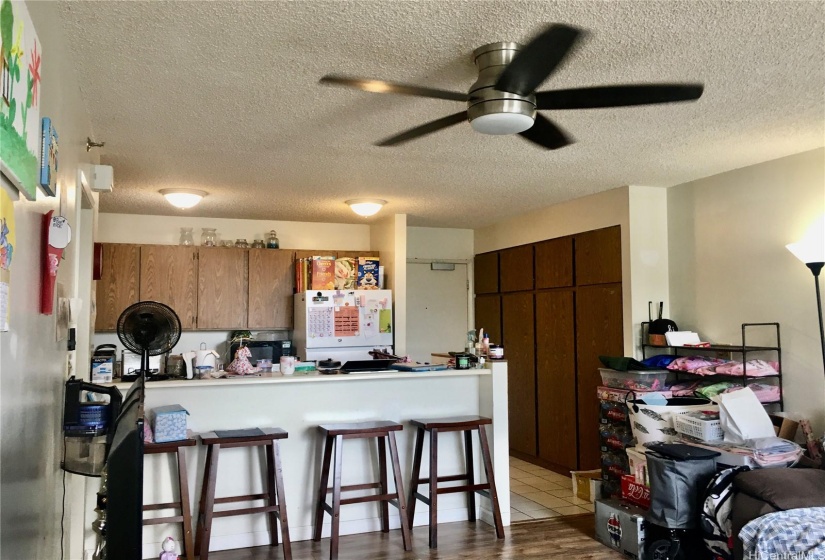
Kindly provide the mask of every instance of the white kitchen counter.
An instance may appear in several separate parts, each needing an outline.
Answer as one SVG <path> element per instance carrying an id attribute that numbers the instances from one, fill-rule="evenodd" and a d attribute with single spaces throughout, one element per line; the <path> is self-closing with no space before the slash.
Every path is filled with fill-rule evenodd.
<path id="1" fill-rule="evenodd" d="M 408 492 L 415 432 L 408 423 L 409 419 L 477 414 L 493 418 L 493 426 L 489 433 L 503 523 L 510 525 L 507 401 L 507 363 L 499 360 L 480 370 L 450 370 L 413 373 L 406 372 L 324 375 L 316 373 L 220 379 L 147 382 L 145 409 L 176 403 L 189 410 L 189 428 L 194 432 L 255 427 L 279 427 L 289 431 L 289 438 L 281 441 L 283 472 L 292 541 L 311 539 L 315 495 L 320 474 L 322 440 L 316 427 L 320 424 L 389 419 L 404 424 L 405 430 L 396 434 L 406 494 Z M 262 490 L 262 456 L 241 448 L 221 451 L 216 497 L 257 493 Z M 263 514 L 215 519 L 211 550 L 223 550 L 268 544 L 267 524 Z M 374 441 L 347 440 L 344 446 L 343 484 L 357 484 L 377 480 L 377 451 Z M 144 503 L 172 502 L 174 484 L 172 456 L 146 456 L 144 464 Z M 373 503 L 349 505 L 341 508 L 341 535 L 380 530 L 379 507 Z M 439 471 L 445 475 L 464 473 L 461 431 L 439 437 Z M 186 448 L 193 517 L 196 521 L 205 460 L 205 447 Z M 464 494 L 439 495 L 439 522 L 467 520 Z M 156 556 L 165 535 L 180 536 L 179 525 L 160 525 L 144 527 L 144 557 Z M 86 528 L 91 525 L 98 482 L 91 479 L 86 491 Z M 492 523 L 488 500 L 477 498 L 478 518 Z M 429 514 L 426 504 L 417 503 L 414 525 L 426 525 Z M 399 528 L 397 509 L 390 508 L 392 528 Z M 483 473 L 476 440 L 476 473 Z M 329 535 L 329 515 L 325 516 L 324 537 Z M 86 542 L 87 550 L 95 538 L 89 529 Z M 130 383 L 116 384 L 125 393 Z M 422 478 L 429 471 L 422 465 Z"/>

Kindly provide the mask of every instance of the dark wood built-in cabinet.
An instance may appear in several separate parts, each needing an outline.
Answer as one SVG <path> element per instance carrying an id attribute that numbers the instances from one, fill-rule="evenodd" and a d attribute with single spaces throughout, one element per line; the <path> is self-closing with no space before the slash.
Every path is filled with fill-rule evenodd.
<path id="1" fill-rule="evenodd" d="M 598 355 L 623 355 L 621 230 L 617 226 L 477 255 L 475 259 L 475 306 L 476 328 L 485 328 L 494 343 L 503 342 L 508 363 L 511 452 L 522 458 L 562 470 L 598 468 L 600 460 L 598 434 L 599 415 L 596 388 L 600 383 Z"/>

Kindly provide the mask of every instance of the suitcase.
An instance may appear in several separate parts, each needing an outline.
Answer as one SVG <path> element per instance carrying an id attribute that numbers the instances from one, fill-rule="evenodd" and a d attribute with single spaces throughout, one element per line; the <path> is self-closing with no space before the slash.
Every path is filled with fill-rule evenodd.
<path id="1" fill-rule="evenodd" d="M 631 559 L 644 560 L 645 528 L 645 512 L 640 508 L 615 499 L 601 499 L 596 501 L 595 508 L 596 539 L 605 545 L 620 552 Z"/>

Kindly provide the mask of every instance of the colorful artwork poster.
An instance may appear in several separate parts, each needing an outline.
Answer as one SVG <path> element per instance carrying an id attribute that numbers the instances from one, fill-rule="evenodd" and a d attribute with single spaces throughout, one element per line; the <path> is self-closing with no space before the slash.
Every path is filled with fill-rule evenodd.
<path id="1" fill-rule="evenodd" d="M 13 203 L 5 189 L 0 188 L 0 331 L 9 331 L 9 302 L 10 280 L 10 271 L 16 245 L 14 214 Z"/>
<path id="2" fill-rule="evenodd" d="M 24 1 L 0 0 L 0 170 L 26 199 L 34 200 L 39 182 L 39 155 L 41 150 L 40 87 L 42 62 L 40 45 Z"/>
<path id="3" fill-rule="evenodd" d="M 50 118 L 44 117 L 42 120 L 42 141 L 40 175 L 40 185 L 44 192 L 49 196 L 55 196 L 56 190 L 56 174 L 58 170 L 58 135 Z M 64 202 L 61 198 L 61 204 Z"/>

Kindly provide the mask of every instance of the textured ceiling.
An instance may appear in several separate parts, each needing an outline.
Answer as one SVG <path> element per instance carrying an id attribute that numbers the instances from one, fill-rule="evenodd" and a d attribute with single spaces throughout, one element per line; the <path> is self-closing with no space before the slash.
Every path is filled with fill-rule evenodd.
<path id="1" fill-rule="evenodd" d="M 348 198 L 374 196 L 391 201 L 382 213 L 407 213 L 409 225 L 478 228 L 535 208 L 625 185 L 667 186 L 823 146 L 825 137 L 825 3 L 796 1 L 516 1 L 512 0 L 368 1 L 306 1 L 298 2 L 61 2 L 59 6 L 97 140 L 106 142 L 102 160 L 115 168 L 115 191 L 100 198 L 102 211 L 113 212 L 354 223 L 361 221 L 342 202 Z M 376 94 L 318 85 L 320 76 L 332 72 L 412 83 L 465 92 L 477 76 L 470 55 L 473 49 L 490 41 L 526 41 L 548 22 L 568 22 L 591 32 L 564 66 L 538 89 L 637 82 L 701 81 L 706 88 L 699 102 L 636 108 L 544 112 L 578 141 L 559 151 L 546 152 L 518 137 L 485 137 L 463 124 L 398 147 L 379 148 L 372 142 L 464 108 L 459 102 Z M 169 206 L 157 190 L 176 186 L 203 189 L 210 193 L 199 206 L 184 213 Z"/>

